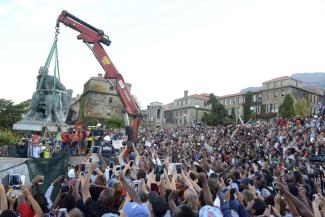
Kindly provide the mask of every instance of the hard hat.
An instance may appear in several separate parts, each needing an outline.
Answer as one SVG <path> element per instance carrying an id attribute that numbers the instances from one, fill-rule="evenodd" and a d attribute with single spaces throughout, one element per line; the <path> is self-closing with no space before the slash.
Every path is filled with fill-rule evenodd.
<path id="1" fill-rule="evenodd" d="M 111 137 L 108 135 L 107 134 L 104 138 L 104 140 L 109 142 L 110 140 L 111 142 Z"/>
<path id="2" fill-rule="evenodd" d="M 99 123 L 98 122 L 97 127 L 101 127 L 101 123 Z"/>

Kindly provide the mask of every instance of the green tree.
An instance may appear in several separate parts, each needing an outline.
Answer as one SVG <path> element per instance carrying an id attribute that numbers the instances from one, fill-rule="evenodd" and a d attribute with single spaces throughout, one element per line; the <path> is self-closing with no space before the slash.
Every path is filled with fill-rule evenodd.
<path id="1" fill-rule="evenodd" d="M 294 107 L 296 114 L 297 115 L 298 115 L 303 117 L 308 115 L 308 109 L 307 102 L 306 98 L 302 98 L 298 100 L 294 103 Z"/>
<path id="2" fill-rule="evenodd" d="M 291 118 L 295 116 L 294 100 L 292 96 L 289 94 L 287 94 L 284 99 L 283 103 L 281 104 L 279 108 L 279 112 L 280 116 L 287 118 Z"/>
<path id="3" fill-rule="evenodd" d="M 244 122 L 248 122 L 251 119 L 252 115 L 252 111 L 250 109 L 252 105 L 253 97 L 252 91 L 251 93 L 250 91 L 245 94 L 245 102 L 243 106 L 244 108 L 243 107 L 244 117 Z"/>
<path id="4" fill-rule="evenodd" d="M 224 122 L 225 117 L 227 116 L 227 112 L 225 108 L 219 101 L 214 94 L 210 94 L 209 99 L 207 102 L 208 105 L 211 105 L 212 109 L 211 113 L 207 114 L 206 112 L 201 120 L 206 123 L 208 125 L 214 125 L 223 124 Z"/>
<path id="5" fill-rule="evenodd" d="M 31 101 L 25 101 L 16 105 L 10 100 L 2 99 L 0 99 L 0 129 L 9 129 L 11 130 L 13 126 L 13 124 L 22 119 L 22 114 L 26 112 L 27 112 L 30 102 Z"/>

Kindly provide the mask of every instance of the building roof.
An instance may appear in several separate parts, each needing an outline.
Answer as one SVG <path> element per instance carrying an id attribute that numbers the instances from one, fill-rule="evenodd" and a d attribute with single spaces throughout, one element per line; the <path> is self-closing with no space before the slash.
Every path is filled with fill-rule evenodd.
<path id="1" fill-rule="evenodd" d="M 206 93 L 203 93 L 199 94 L 195 94 L 189 95 L 185 97 L 185 96 L 175 99 L 174 101 L 181 100 L 187 98 L 194 98 L 202 100 L 206 100 L 209 99 L 209 95 L 211 95 Z"/>
<path id="2" fill-rule="evenodd" d="M 163 105 L 164 110 L 169 110 L 174 108 L 174 102 L 173 102 Z"/>
<path id="3" fill-rule="evenodd" d="M 274 78 L 270 80 L 265 81 L 262 83 L 274 82 L 275 81 L 279 81 L 283 80 L 290 79 L 300 82 L 302 81 L 296 79 L 289 76 L 282 76 L 280 77 Z"/>
<path id="4" fill-rule="evenodd" d="M 203 94 L 193 94 L 187 97 L 191 98 L 195 98 L 203 100 L 205 100 L 209 99 L 209 94 L 205 93 L 201 93 Z"/>
<path id="5" fill-rule="evenodd" d="M 230 94 L 218 97 L 219 98 L 223 98 L 232 97 L 245 95 L 245 93 L 238 93 L 234 94 Z"/>

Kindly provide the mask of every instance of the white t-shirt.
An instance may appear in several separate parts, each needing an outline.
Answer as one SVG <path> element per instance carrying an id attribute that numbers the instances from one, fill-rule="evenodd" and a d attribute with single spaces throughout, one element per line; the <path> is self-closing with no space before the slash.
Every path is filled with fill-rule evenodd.
<path id="1" fill-rule="evenodd" d="M 42 149 L 38 146 L 31 145 L 30 148 L 30 154 L 32 158 L 39 158 L 40 156 L 41 150 Z"/>

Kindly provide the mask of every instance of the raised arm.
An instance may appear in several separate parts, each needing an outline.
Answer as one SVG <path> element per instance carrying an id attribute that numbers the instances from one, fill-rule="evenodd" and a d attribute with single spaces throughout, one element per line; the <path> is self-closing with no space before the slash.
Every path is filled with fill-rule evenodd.
<path id="1" fill-rule="evenodd" d="M 0 211 L 2 212 L 7 209 L 8 209 L 8 206 L 6 194 L 4 187 L 1 183 L 0 186 Z"/>
<path id="2" fill-rule="evenodd" d="M 22 188 L 23 193 L 31 205 L 35 213 L 35 217 L 41 217 L 43 216 L 43 212 L 41 208 L 37 202 L 32 195 L 30 190 L 28 186 L 27 185 L 23 185 Z"/>
<path id="3" fill-rule="evenodd" d="M 139 196 L 135 190 L 128 184 L 124 176 L 124 171 L 122 171 L 120 175 L 121 181 L 123 185 L 133 202 L 135 202 L 141 204 L 141 201 Z"/>

